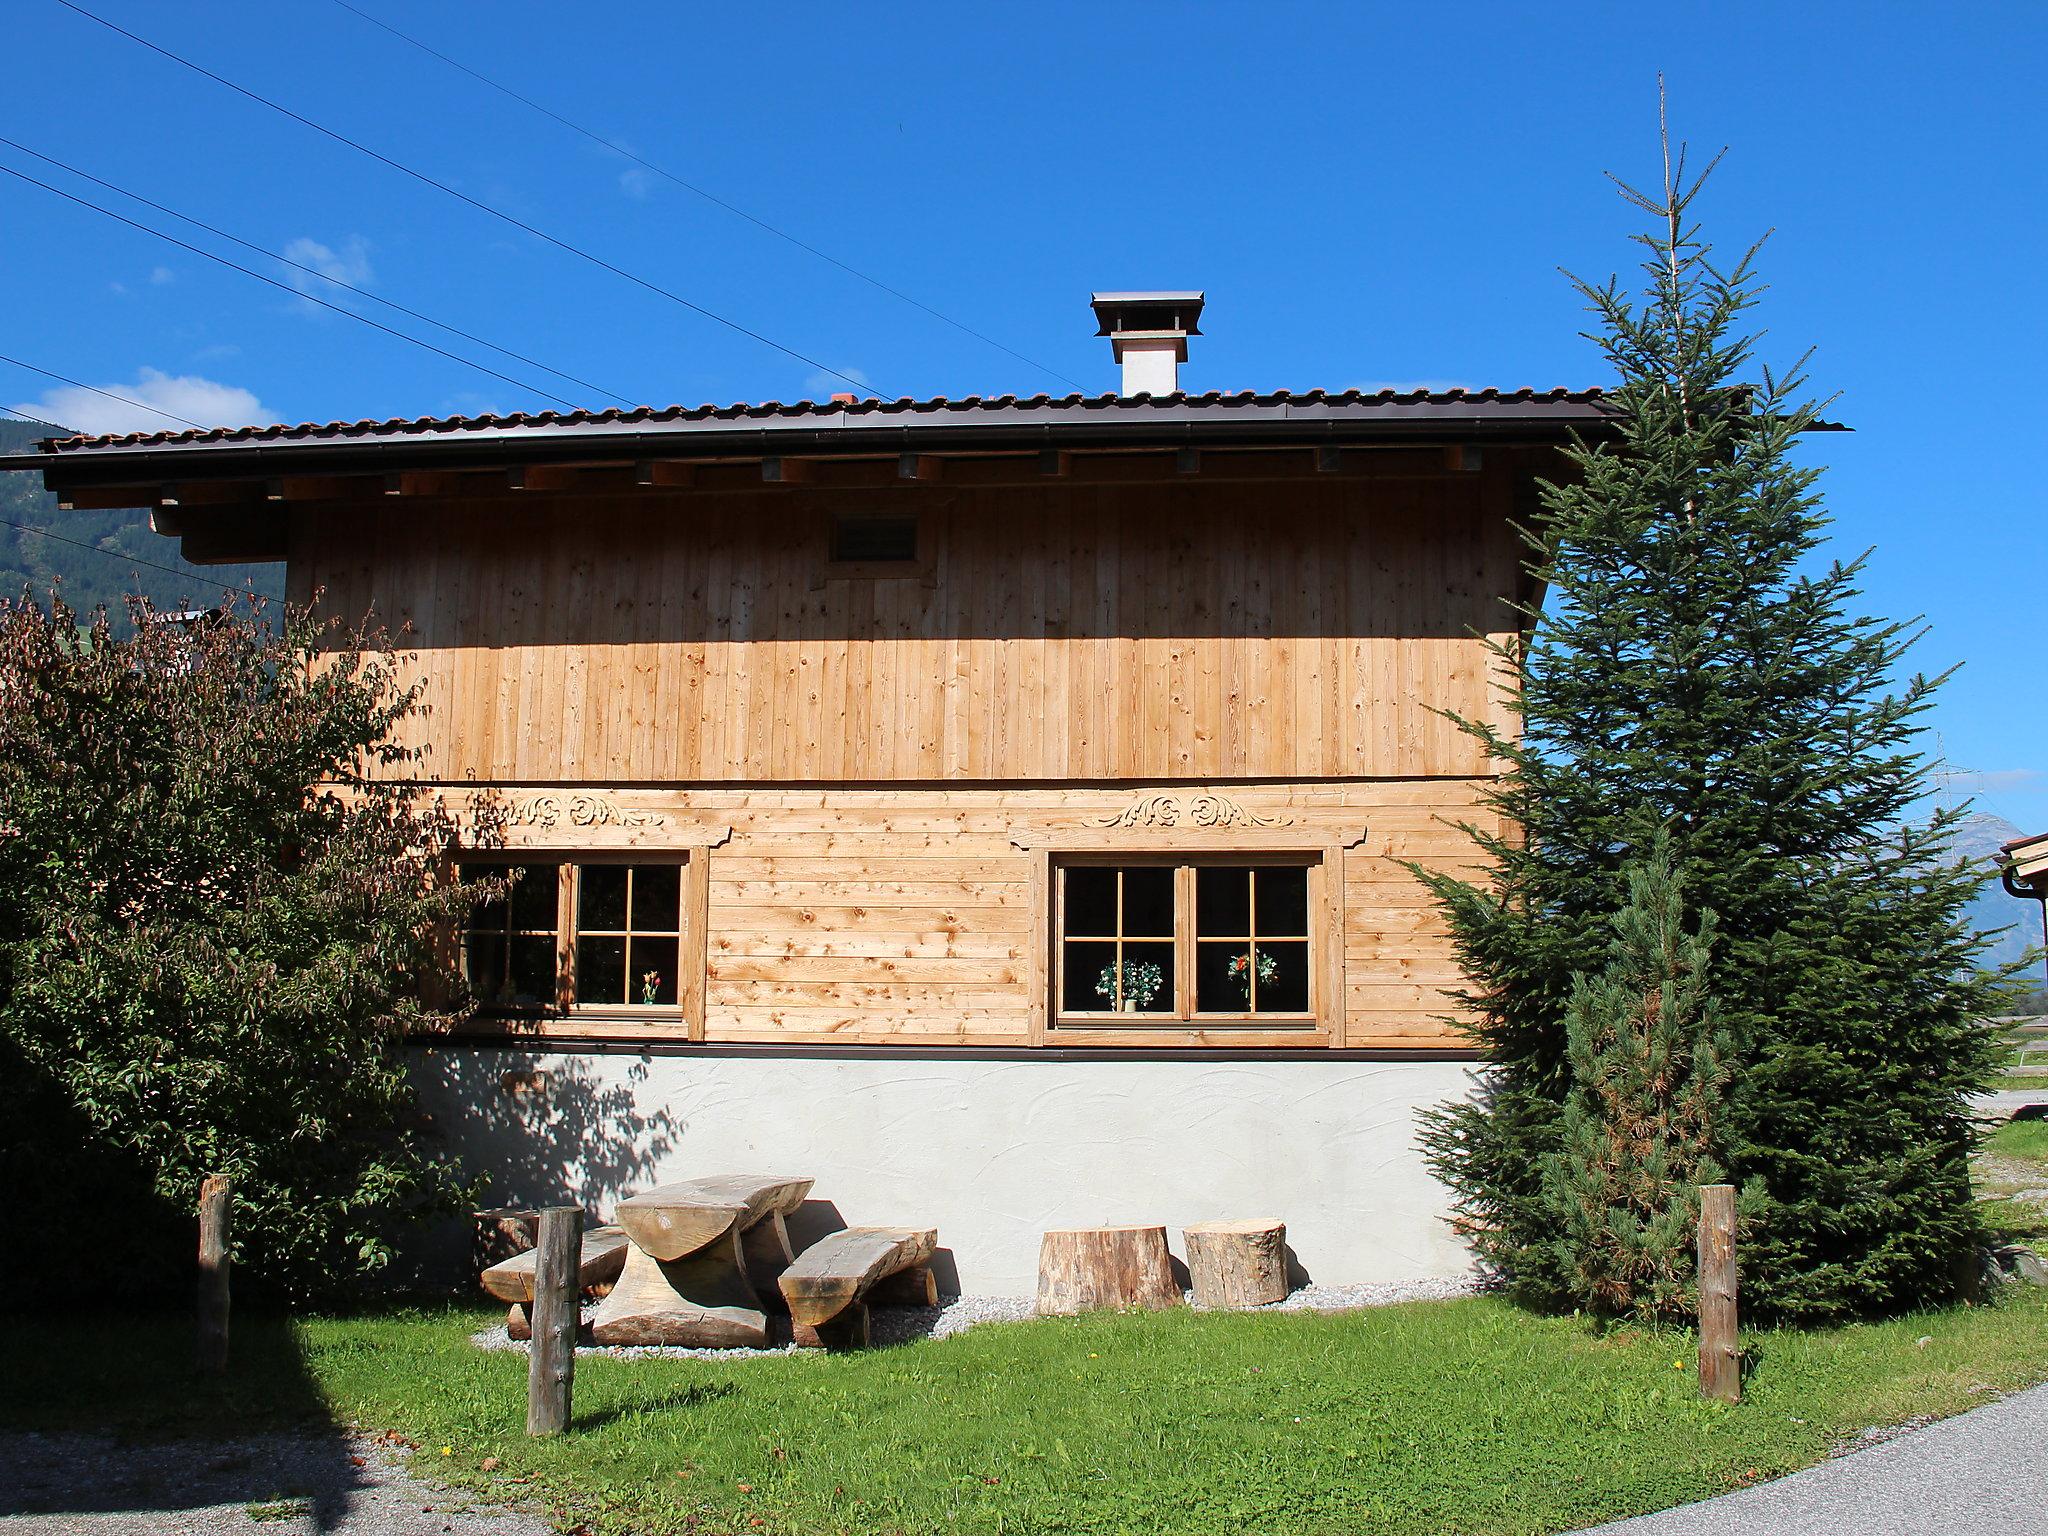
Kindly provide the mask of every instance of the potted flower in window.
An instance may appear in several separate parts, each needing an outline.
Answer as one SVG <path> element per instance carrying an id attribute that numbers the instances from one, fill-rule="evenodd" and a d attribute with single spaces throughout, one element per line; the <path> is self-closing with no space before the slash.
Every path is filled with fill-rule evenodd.
<path id="1" fill-rule="evenodd" d="M 1252 1002 L 1252 980 L 1255 974 L 1258 984 L 1269 987 L 1278 978 L 1278 963 L 1268 952 L 1242 953 L 1232 957 L 1229 966 L 1230 977 L 1242 992 L 1245 1006 L 1248 1012 Z"/>
<path id="2" fill-rule="evenodd" d="M 1149 1006 L 1163 988 L 1164 978 L 1161 967 L 1156 962 L 1127 960 L 1121 964 L 1121 1011 L 1139 1011 Z M 1095 987 L 1097 994 L 1109 1000 L 1113 1008 L 1118 1006 L 1119 981 L 1118 966 L 1113 963 L 1103 967 Z"/>

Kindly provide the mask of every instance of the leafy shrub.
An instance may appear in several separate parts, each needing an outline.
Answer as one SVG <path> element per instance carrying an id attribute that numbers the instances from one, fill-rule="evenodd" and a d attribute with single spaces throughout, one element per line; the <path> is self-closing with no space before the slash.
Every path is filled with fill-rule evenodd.
<path id="1" fill-rule="evenodd" d="M 402 785 L 415 754 L 391 741 L 392 727 L 418 707 L 393 655 L 356 634 L 324 632 L 296 610 L 274 625 L 261 599 L 242 598 L 200 622 L 170 622 L 133 599 L 134 636 L 118 638 L 104 608 L 83 625 L 63 601 L 0 603 L 0 1124 L 0 1180 L 44 1221 L 91 1230 L 111 1286 L 132 1293 L 185 1284 L 198 1182 L 211 1171 L 235 1180 L 238 1284 L 292 1297 L 346 1293 L 387 1265 L 401 1224 L 454 1204 L 463 1192 L 454 1164 L 423 1141 L 398 1044 L 405 1031 L 433 1024 L 434 941 L 473 893 L 428 879 L 449 844 L 453 823 L 434 803 Z"/>

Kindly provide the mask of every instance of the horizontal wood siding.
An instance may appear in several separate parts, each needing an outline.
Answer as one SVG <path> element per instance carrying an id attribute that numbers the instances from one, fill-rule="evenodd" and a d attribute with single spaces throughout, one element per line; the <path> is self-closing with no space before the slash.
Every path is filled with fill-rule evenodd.
<path id="1" fill-rule="evenodd" d="M 1222 852 L 1251 821 L 1266 847 L 1339 848 L 1343 924 L 1336 938 L 1342 1007 L 1328 1016 L 1328 1045 L 1438 1049 L 1465 1044 L 1441 1019 L 1453 1010 L 1442 989 L 1459 985 L 1456 961 L 1439 916 L 1403 860 L 1437 868 L 1470 867 L 1472 847 L 1453 822 L 1479 818 L 1476 781 L 1229 784 L 1213 788 L 1237 826 L 1188 825 L 1195 789 L 1180 785 L 729 787 L 650 789 L 614 786 L 595 791 L 602 813 L 580 828 L 569 820 L 566 794 L 534 785 L 447 792 L 457 811 L 477 792 L 529 809 L 508 833 L 515 846 L 554 849 L 695 846 L 707 880 L 703 1038 L 713 1042 L 1014 1045 L 1061 1042 L 1045 1035 L 1046 846 L 1110 845 L 1168 854 Z M 1173 796 L 1181 824 L 1105 830 L 1104 825 L 1163 794 Z M 646 1026 L 578 1019 L 574 1031 L 635 1035 Z M 1130 1037 L 1133 1044 L 1202 1043 L 1165 1033 Z M 533 812 L 534 797 L 550 795 L 552 807 Z M 1289 1045 L 1284 1032 L 1262 1042 Z"/>
<path id="2" fill-rule="evenodd" d="M 1370 481 L 902 489 L 829 493 L 779 487 L 756 494 L 541 495 L 466 502 L 420 497 L 294 508 L 290 584 L 297 595 L 320 590 L 328 613 L 405 625 L 430 709 L 412 728 L 433 749 L 429 770 L 442 779 L 637 782 L 948 781 L 1477 775 L 1488 771 L 1479 748 L 1436 710 L 1496 716 L 1480 634 L 1507 634 L 1517 566 L 1498 474 Z M 824 579 L 829 512 L 920 507 L 934 557 L 930 579 Z"/>

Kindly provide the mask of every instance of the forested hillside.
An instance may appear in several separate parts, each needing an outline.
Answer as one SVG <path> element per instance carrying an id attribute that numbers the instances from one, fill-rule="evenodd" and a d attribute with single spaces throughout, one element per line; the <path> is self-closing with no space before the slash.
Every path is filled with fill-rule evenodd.
<path id="1" fill-rule="evenodd" d="M 72 606 L 84 612 L 103 602 L 118 610 L 126 593 L 140 591 L 161 607 L 211 606 L 225 588 L 248 585 L 274 596 L 282 591 L 281 565 L 193 567 L 179 559 L 177 541 L 151 532 L 146 509 L 61 512 L 36 473 L 0 473 L 0 595 L 17 598 L 25 587 L 43 601 L 55 583 Z M 0 419 L 0 454 L 30 452 L 38 439 L 54 435 L 49 427 Z M 63 539 L 41 536 L 16 525 L 49 530 Z"/>

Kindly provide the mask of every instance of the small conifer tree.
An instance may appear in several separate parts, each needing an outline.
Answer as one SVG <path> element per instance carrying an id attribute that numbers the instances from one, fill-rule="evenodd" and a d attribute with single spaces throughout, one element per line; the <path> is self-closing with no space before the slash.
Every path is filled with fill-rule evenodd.
<path id="1" fill-rule="evenodd" d="M 1627 869 L 1628 902 L 1615 914 L 1608 961 L 1600 973 L 1575 979 L 1564 1025 L 1573 1086 L 1563 1105 L 1559 1149 L 1544 1160 L 1541 1193 L 1553 1212 L 1555 1263 L 1578 1305 L 1599 1315 L 1628 1316 L 1650 1324 L 1679 1321 L 1697 1312 L 1693 1257 L 1699 1185 L 1722 1179 L 1714 1154 L 1731 1045 L 1708 985 L 1715 921 L 1711 912 L 1699 913 L 1696 932 L 1687 932 L 1681 882 L 1673 866 L 1669 836 L 1660 829 L 1645 860 Z"/>
<path id="2" fill-rule="evenodd" d="M 1992 1043 L 1982 1023 L 1996 985 L 1975 966 L 1982 945 L 1963 913 L 1980 880 L 1948 848 L 1959 810 L 1922 814 L 1930 784 L 1916 736 L 1940 678 L 1899 677 L 1910 634 L 1857 611 L 1859 563 L 1823 563 L 1818 470 L 1798 462 L 1795 445 L 1820 422 L 1799 378 L 1756 368 L 1740 322 L 1759 296 L 1751 252 L 1729 269 L 1716 264 L 1689 214 L 1705 178 L 1687 179 L 1682 149 L 1660 196 L 1622 191 L 1656 222 L 1644 235 L 1646 292 L 1580 284 L 1598 324 L 1592 336 L 1618 375 L 1610 431 L 1575 447 L 1572 475 L 1545 487 L 1529 567 L 1548 594 L 1521 644 L 1497 653 L 1518 675 L 1515 730 L 1464 720 L 1502 769 L 1488 799 L 1511 832 L 1468 828 L 1493 868 L 1480 882 L 1420 871 L 1445 907 L 1467 975 L 1474 1033 L 1492 1063 L 1478 1097 L 1434 1115 L 1424 1137 L 1433 1169 L 1451 1186 L 1482 1263 L 1514 1293 L 1533 1303 L 1572 1306 L 1580 1289 L 1543 1175 L 1560 1153 L 1580 1075 L 1567 1040 L 1575 977 L 1600 967 L 1645 820 L 1669 827 L 1673 864 L 1693 902 L 1718 916 L 1712 986 L 1730 1040 L 1719 1154 L 1745 1193 L 1741 1248 L 1746 1311 L 1796 1321 L 1901 1309 L 1953 1296 L 1978 1233 L 1967 1167 L 1974 1136 L 1967 1097 L 1988 1075 Z"/>

